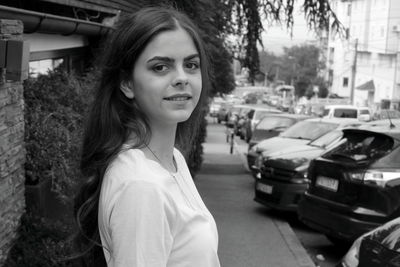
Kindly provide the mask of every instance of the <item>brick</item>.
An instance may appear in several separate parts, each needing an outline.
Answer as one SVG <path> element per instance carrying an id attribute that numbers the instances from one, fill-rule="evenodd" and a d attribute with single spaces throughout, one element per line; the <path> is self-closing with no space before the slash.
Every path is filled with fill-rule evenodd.
<path id="1" fill-rule="evenodd" d="M 21 217 L 25 210 L 25 187 L 24 183 L 25 179 L 25 174 L 24 165 L 26 154 L 24 146 L 24 113 L 23 84 L 20 82 L 6 81 L 6 68 L 0 68 L 0 266 L 3 264 L 12 245 L 18 234 L 17 230 Z M 23 40 L 23 25 L 21 21 L 13 20 L 0 19 L 0 40 Z"/>
<path id="2" fill-rule="evenodd" d="M 9 34 L 14 35 L 21 35 L 22 38 L 23 29 L 23 25 L 22 21 L 18 20 L 12 20 L 4 19 L 0 19 L 0 35 L 5 35 Z"/>

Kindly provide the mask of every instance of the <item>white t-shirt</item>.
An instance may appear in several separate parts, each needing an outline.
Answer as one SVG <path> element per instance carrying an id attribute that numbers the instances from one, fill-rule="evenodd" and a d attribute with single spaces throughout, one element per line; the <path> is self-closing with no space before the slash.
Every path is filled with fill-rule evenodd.
<path id="1" fill-rule="evenodd" d="M 99 205 L 98 219 L 100 235 L 106 260 L 109 267 L 140 267 L 144 266 L 153 267 L 219 267 L 220 265 L 217 253 L 218 243 L 218 235 L 215 221 L 203 202 L 195 186 L 184 158 L 178 150 L 174 149 L 174 156 L 177 166 L 177 173 L 170 173 L 157 162 L 147 158 L 140 149 L 129 149 L 120 153 L 107 169 L 102 184 Z"/>

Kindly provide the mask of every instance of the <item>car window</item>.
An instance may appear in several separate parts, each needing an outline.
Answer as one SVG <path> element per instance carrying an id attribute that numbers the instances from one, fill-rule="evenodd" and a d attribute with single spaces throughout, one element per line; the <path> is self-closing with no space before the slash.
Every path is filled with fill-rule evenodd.
<path id="1" fill-rule="evenodd" d="M 259 110 L 255 112 L 254 119 L 257 120 L 258 120 L 265 116 L 269 114 L 274 113 L 273 111 L 267 111 Z"/>
<path id="2" fill-rule="evenodd" d="M 317 121 L 300 121 L 302 122 L 298 122 L 283 132 L 281 134 L 282 137 L 291 138 L 311 140 L 313 140 L 334 129 L 338 127 L 338 124 L 334 123 L 330 123 Z"/>
<path id="3" fill-rule="evenodd" d="M 323 112 L 324 113 L 321 115 L 326 116 L 328 115 L 330 110 L 328 109 L 324 109 Z"/>
<path id="4" fill-rule="evenodd" d="M 256 129 L 263 130 L 270 130 L 282 128 L 286 128 L 294 124 L 295 120 L 291 118 L 279 117 L 264 117 L 256 127 Z"/>
<path id="5" fill-rule="evenodd" d="M 377 133 L 357 131 L 351 131 L 349 132 L 345 132 L 342 140 L 340 145 L 332 150 L 328 153 L 323 156 L 326 158 L 333 159 L 338 157 L 352 161 L 369 161 L 378 159 L 382 157 L 388 153 L 392 150 L 394 145 L 394 141 L 391 137 Z"/>
<path id="6" fill-rule="evenodd" d="M 310 145 L 320 147 L 325 147 L 327 146 L 336 140 L 337 140 L 343 136 L 343 132 L 340 130 L 335 130 L 325 134 L 311 142 Z"/>
<path id="7" fill-rule="evenodd" d="M 359 111 L 360 115 L 365 114 L 370 114 L 369 110 L 367 109 L 362 109 Z"/>
<path id="8" fill-rule="evenodd" d="M 341 108 L 343 109 L 336 109 L 335 108 L 333 117 L 344 118 L 357 118 L 357 110 L 355 109 L 347 109 Z"/>

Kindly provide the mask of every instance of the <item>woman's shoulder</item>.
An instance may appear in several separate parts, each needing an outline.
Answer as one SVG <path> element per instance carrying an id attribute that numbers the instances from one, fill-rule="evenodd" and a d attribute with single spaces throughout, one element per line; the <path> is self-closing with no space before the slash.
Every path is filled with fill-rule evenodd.
<path id="1" fill-rule="evenodd" d="M 108 167 L 105 175 L 104 180 L 109 179 L 111 176 L 113 180 L 119 179 L 126 180 L 138 179 L 142 178 L 149 168 L 148 165 L 149 164 L 145 157 L 143 152 L 139 149 L 124 149 L 114 158 Z"/>

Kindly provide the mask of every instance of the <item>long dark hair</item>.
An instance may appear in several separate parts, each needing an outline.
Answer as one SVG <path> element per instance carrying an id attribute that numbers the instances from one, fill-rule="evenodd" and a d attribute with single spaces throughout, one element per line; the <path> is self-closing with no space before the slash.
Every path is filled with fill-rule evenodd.
<path id="1" fill-rule="evenodd" d="M 75 200 L 75 207 L 74 211 L 79 231 L 76 239 L 78 248 L 87 265 L 106 266 L 105 262 L 98 229 L 98 210 L 100 190 L 104 174 L 109 164 L 119 152 L 129 136 L 133 133 L 136 137 L 134 147 L 141 147 L 148 142 L 151 134 L 146 117 L 133 100 L 129 99 L 121 92 L 120 87 L 122 81 L 126 81 L 133 70 L 134 63 L 150 41 L 159 33 L 174 30 L 181 26 L 192 38 L 199 53 L 202 78 L 202 90 L 199 102 L 188 120 L 178 124 L 176 136 L 176 145 L 186 157 L 191 153 L 191 145 L 198 132 L 201 118 L 201 111 L 207 100 L 209 86 L 208 61 L 202 40 L 197 28 L 186 15 L 174 9 L 165 7 L 147 7 L 121 20 L 107 42 L 102 53 L 103 58 L 101 62 L 101 76 L 97 86 L 95 96 L 84 134 L 80 168 L 85 180 Z"/>

